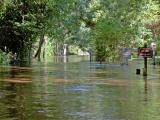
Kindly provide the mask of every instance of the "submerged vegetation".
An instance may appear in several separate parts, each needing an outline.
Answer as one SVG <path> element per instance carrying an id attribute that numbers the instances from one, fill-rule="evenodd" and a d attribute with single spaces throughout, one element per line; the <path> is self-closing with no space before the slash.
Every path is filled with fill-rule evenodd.
<path id="1" fill-rule="evenodd" d="M 47 56 L 57 55 L 61 55 L 78 54 L 78 51 L 85 51 L 92 50 L 96 57 L 96 60 L 102 62 L 106 60 L 111 60 L 118 59 L 120 55 L 123 48 L 137 48 L 143 46 L 144 42 L 148 42 L 148 46 L 153 41 L 159 44 L 160 36 L 160 5 L 159 0 L 139 0 L 141 1 L 133 0 L 73 0 L 11 0 L 0 0 L 0 47 L 1 63 L 5 61 L 6 57 L 10 52 L 15 53 L 20 60 L 28 60 L 32 58 L 38 58 L 38 60 Z"/>

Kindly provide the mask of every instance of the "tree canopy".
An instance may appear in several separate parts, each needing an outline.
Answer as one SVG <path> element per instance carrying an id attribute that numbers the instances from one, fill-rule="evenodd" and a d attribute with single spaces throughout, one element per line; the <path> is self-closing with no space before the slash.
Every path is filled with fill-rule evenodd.
<path id="1" fill-rule="evenodd" d="M 83 50 L 87 50 L 91 48 L 96 53 L 97 59 L 103 61 L 107 58 L 114 58 L 119 56 L 118 51 L 124 47 L 137 47 L 142 46 L 144 42 L 148 42 L 148 44 L 153 41 L 159 41 L 160 35 L 160 4 L 158 0 L 92 0 L 26 0 L 0 0 L 0 49 L 5 52 L 11 52 L 16 53 L 22 58 L 26 57 L 29 53 L 35 51 L 35 57 L 39 56 L 39 59 L 42 53 L 41 51 L 45 46 L 45 42 L 52 47 L 53 51 L 56 55 L 60 55 L 67 54 L 63 51 L 67 51 L 69 46 L 76 46 Z M 35 45 L 39 47 L 34 48 Z"/>

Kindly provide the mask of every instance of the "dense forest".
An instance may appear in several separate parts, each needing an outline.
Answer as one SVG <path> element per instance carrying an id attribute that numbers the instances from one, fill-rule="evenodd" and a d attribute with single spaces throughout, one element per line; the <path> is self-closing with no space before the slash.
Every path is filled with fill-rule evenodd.
<path id="1" fill-rule="evenodd" d="M 135 48 L 142 47 L 144 43 L 149 44 L 154 41 L 157 45 L 157 50 L 160 51 L 160 1 L 158 0 L 0 0 L 0 53 L 1 57 L 0 62 L 1 63 L 7 60 L 11 55 L 16 54 L 20 60 L 29 60 L 36 57 L 39 61 L 43 56 L 43 58 L 50 55 L 60 56 L 64 56 L 72 54 L 78 54 L 78 51 L 86 51 L 84 52 L 92 51 L 95 56 L 97 61 L 104 61 L 107 59 L 113 60 L 120 57 L 120 53 L 123 48 Z"/>

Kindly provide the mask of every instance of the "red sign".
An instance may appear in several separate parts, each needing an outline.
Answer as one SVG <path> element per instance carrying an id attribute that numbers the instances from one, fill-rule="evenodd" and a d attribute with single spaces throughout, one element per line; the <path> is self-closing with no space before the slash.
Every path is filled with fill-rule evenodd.
<path id="1" fill-rule="evenodd" d="M 139 48 L 138 53 L 139 56 L 146 57 L 152 57 L 153 52 L 151 48 Z"/>

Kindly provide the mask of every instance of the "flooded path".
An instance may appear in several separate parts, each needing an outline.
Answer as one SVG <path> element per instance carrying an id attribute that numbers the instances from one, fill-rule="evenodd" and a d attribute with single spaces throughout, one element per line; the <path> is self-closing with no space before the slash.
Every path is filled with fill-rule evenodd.
<path id="1" fill-rule="evenodd" d="M 107 64 L 89 63 L 87 58 L 80 58 L 69 58 L 68 62 L 61 60 L 56 60 L 49 62 L 37 63 L 39 62 L 33 62 L 31 66 L 27 67 L 9 66 L 0 66 L 0 120 L 160 120 L 160 101 L 159 103 L 160 96 L 160 73 L 159 75 L 160 68 L 159 66 L 153 67 L 149 61 L 148 65 L 148 75 L 146 79 L 141 75 L 136 75 L 136 68 L 143 68 L 143 61 L 139 60 L 134 60 L 128 65 L 111 64 Z"/>

